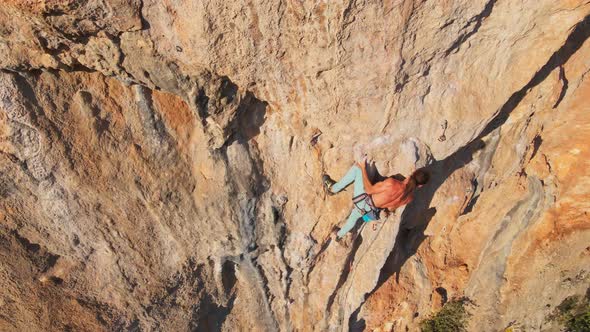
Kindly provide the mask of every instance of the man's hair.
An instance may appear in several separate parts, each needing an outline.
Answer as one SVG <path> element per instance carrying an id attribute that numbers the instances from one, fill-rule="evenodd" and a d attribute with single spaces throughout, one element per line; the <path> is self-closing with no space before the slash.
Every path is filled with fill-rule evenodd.
<path id="1" fill-rule="evenodd" d="M 429 173 L 422 169 L 419 169 L 415 171 L 411 176 L 414 180 L 417 185 L 423 185 L 427 183 L 429 181 L 430 175 Z"/>

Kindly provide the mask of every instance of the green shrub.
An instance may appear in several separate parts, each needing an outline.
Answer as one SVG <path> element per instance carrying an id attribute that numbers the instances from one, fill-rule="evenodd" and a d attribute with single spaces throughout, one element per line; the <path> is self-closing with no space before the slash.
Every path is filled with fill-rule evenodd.
<path id="1" fill-rule="evenodd" d="M 569 296 L 563 300 L 561 304 L 558 305 L 556 309 L 559 313 L 564 314 L 568 313 L 575 309 L 578 304 L 580 301 L 580 297 L 578 296 Z"/>
<path id="2" fill-rule="evenodd" d="M 590 332 L 590 309 L 588 307 L 586 312 L 575 316 L 568 320 L 566 324 L 566 331 L 571 332 Z"/>
<path id="3" fill-rule="evenodd" d="M 462 299 L 451 300 L 444 305 L 439 312 L 427 319 L 426 319 L 420 323 L 420 328 L 422 332 L 461 332 L 466 331 L 465 325 L 469 315 L 466 310 L 465 307 L 467 303 L 472 303 L 466 298 L 460 298 Z"/>
<path id="4" fill-rule="evenodd" d="M 581 296 L 570 296 L 564 299 L 555 309 L 552 314 L 548 316 L 548 320 L 556 321 L 565 327 L 565 331 L 570 332 L 590 332 L 590 288 L 585 297 Z"/>

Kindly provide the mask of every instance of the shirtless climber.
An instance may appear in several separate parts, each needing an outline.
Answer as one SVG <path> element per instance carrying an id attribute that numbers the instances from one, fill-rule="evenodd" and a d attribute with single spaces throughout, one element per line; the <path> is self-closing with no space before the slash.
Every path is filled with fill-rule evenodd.
<path id="1" fill-rule="evenodd" d="M 427 183 L 429 179 L 429 174 L 421 169 L 416 170 L 411 176 L 403 181 L 399 181 L 390 177 L 373 185 L 368 178 L 366 168 L 367 161 L 365 160 L 354 165 L 339 182 L 336 182 L 327 175 L 323 175 L 323 180 L 326 191 L 331 195 L 338 193 L 350 184 L 354 182 L 353 196 L 353 209 L 345 224 L 336 234 L 336 240 L 342 239 L 346 233 L 350 231 L 361 217 L 366 222 L 378 220 L 380 211 L 386 209 L 392 212 L 399 207 L 409 203 L 413 200 L 415 189 L 420 187 Z"/>

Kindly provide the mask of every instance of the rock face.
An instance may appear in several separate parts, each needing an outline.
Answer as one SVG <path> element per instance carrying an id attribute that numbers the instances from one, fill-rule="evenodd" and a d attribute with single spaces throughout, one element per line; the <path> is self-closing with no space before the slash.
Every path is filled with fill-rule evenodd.
<path id="1" fill-rule="evenodd" d="M 473 301 L 468 331 L 500 331 L 510 326 L 527 331 L 557 331 L 560 327 L 546 318 L 566 296 L 584 293 L 590 284 L 590 104 L 590 2 L 581 0 L 395 1 L 245 1 L 2 0 L 0 16 L 0 330 L 153 331 L 344 331 L 348 330 L 411 331 L 448 299 L 466 296 Z M 342 224 L 351 209 L 351 190 L 328 197 L 320 186 L 323 172 L 339 178 L 354 163 L 355 146 L 375 158 L 374 179 L 425 167 L 432 174 L 430 183 L 417 191 L 415 201 L 376 223 L 357 226 L 345 247 L 328 239 L 333 227 Z"/>

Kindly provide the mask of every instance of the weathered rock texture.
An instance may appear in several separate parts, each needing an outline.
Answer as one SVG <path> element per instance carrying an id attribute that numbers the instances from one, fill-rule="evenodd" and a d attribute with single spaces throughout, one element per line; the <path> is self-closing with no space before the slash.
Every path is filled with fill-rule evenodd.
<path id="1" fill-rule="evenodd" d="M 560 329 L 544 318 L 568 295 L 584 293 L 590 282 L 590 103 L 590 2 L 581 0 L 367 1 L 302 1 L 2 0 L 0 14 L 0 330 L 265 331 L 417 330 L 418 323 L 452 297 L 468 296 L 473 302 L 469 331 L 499 331 L 508 326 L 530 331 Z M 377 163 L 374 176 L 404 174 L 427 164 L 433 180 L 417 192 L 415 201 L 378 223 L 357 229 L 350 248 L 327 241 L 332 228 L 342 222 L 350 210 L 350 191 L 327 197 L 320 186 L 323 171 L 341 177 L 353 163 L 353 146 L 367 143 Z"/>

